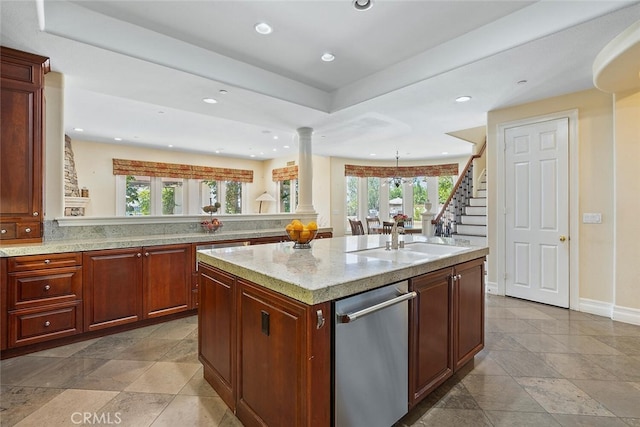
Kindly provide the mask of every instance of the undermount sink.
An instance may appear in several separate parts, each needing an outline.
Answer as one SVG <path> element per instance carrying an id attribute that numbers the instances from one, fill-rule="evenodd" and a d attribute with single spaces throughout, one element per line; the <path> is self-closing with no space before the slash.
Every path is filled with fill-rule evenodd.
<path id="1" fill-rule="evenodd" d="M 427 260 L 440 258 L 470 249 L 465 247 L 417 242 L 407 243 L 404 248 L 387 250 L 384 248 L 377 248 L 361 250 L 352 252 L 357 255 L 398 262 L 405 263 L 421 262 Z"/>

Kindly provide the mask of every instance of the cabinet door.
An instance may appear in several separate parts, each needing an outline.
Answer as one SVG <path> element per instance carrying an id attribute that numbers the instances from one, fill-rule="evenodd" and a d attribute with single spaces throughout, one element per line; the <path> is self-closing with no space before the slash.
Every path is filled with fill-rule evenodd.
<path id="1" fill-rule="evenodd" d="M 86 252 L 83 256 L 83 279 L 84 317 L 85 331 L 95 330 L 138 321 L 142 319 L 142 248 L 133 248 L 131 249 L 122 249 Z"/>
<path id="2" fill-rule="evenodd" d="M 144 248 L 143 303 L 144 317 L 148 318 L 162 316 L 182 311 L 188 310 L 191 303 L 191 244 L 185 244 Z"/>
<path id="3" fill-rule="evenodd" d="M 236 279 L 240 290 L 238 305 L 238 368 L 237 415 L 244 425 L 293 426 L 301 426 L 306 424 L 304 387 L 306 322 L 304 305 L 264 290 L 241 279 Z"/>
<path id="4" fill-rule="evenodd" d="M 204 376 L 213 386 L 225 403 L 233 410 L 235 409 L 235 372 L 236 368 L 235 317 L 235 277 L 201 263 L 199 266 L 200 300 L 198 323 L 199 359 L 204 367 Z"/>
<path id="5" fill-rule="evenodd" d="M 8 277 L 7 276 L 7 258 L 0 258 L 0 350 L 5 350 L 7 347 L 7 335 L 8 331 L 7 320 L 8 320 L 7 315 L 8 310 L 7 301 L 8 290 L 7 281 Z"/>
<path id="6" fill-rule="evenodd" d="M 418 297 L 410 301 L 409 339 L 409 404 L 411 408 L 453 374 L 453 304 L 452 269 L 448 268 L 413 278 L 410 282 L 411 290 L 417 291 Z"/>
<path id="7" fill-rule="evenodd" d="M 457 265 L 455 269 L 455 315 L 454 354 L 456 370 L 472 359 L 484 346 L 484 258 Z"/>

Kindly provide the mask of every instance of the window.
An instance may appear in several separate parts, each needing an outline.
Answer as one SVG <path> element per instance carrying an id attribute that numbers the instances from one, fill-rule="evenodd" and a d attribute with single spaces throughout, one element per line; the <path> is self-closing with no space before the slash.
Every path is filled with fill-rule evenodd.
<path id="1" fill-rule="evenodd" d="M 366 178 L 367 182 L 367 190 L 368 200 L 367 206 L 368 208 L 367 217 L 379 217 L 380 213 L 380 178 L 370 177 Z"/>
<path id="2" fill-rule="evenodd" d="M 358 216 L 358 183 L 359 179 L 357 177 L 347 176 L 346 179 L 346 215 L 348 219 L 356 219 Z"/>
<path id="3" fill-rule="evenodd" d="M 278 181 L 279 187 L 279 212 L 294 212 L 297 205 L 298 197 L 298 179 L 288 179 L 286 180 Z"/>
<path id="4" fill-rule="evenodd" d="M 414 220 L 421 218 L 421 215 L 424 210 L 424 204 L 428 198 L 428 186 L 427 177 L 415 177 L 413 180 L 413 216 Z"/>
<path id="5" fill-rule="evenodd" d="M 146 176 L 140 177 L 129 175 L 126 178 L 126 203 L 125 216 L 131 216 L 150 215 L 150 177 Z"/>
<path id="6" fill-rule="evenodd" d="M 225 181 L 223 187 L 225 190 L 223 210 L 226 214 L 238 214 L 242 213 L 242 183 L 235 181 Z"/>
<path id="7" fill-rule="evenodd" d="M 183 179 L 167 178 L 161 178 L 162 186 L 161 192 L 162 208 L 162 215 L 183 215 Z"/>
<path id="8" fill-rule="evenodd" d="M 183 180 L 172 178 L 160 178 L 144 176 L 139 176 L 127 175 L 125 187 L 126 200 L 125 215 L 130 216 L 165 215 L 181 215 L 184 204 L 183 189 Z"/>

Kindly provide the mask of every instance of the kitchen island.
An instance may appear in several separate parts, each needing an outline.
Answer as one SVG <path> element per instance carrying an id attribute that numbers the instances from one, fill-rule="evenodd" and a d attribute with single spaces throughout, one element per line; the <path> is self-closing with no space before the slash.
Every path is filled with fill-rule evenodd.
<path id="1" fill-rule="evenodd" d="M 407 281 L 409 290 L 418 296 L 409 303 L 408 328 L 408 388 L 407 411 L 483 349 L 484 287 L 484 260 L 489 248 L 457 246 L 454 240 L 419 236 L 404 236 L 405 248 L 387 251 L 383 248 L 390 236 L 369 235 L 326 239 L 313 242 L 311 249 L 293 249 L 293 243 L 282 243 L 198 251 L 200 297 L 199 320 L 199 357 L 204 366 L 204 376 L 245 425 L 292 426 L 333 426 L 335 301 L 387 285 Z"/>

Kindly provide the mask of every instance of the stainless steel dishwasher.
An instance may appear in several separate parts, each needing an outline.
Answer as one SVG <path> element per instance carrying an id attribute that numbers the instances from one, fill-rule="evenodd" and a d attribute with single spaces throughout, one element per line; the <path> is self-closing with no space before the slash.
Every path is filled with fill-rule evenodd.
<path id="1" fill-rule="evenodd" d="M 340 300 L 335 302 L 335 326 L 334 415 L 335 427 L 390 427 L 408 411 L 408 301 L 416 296 L 415 292 L 408 292 L 408 282 L 404 281 Z"/>

